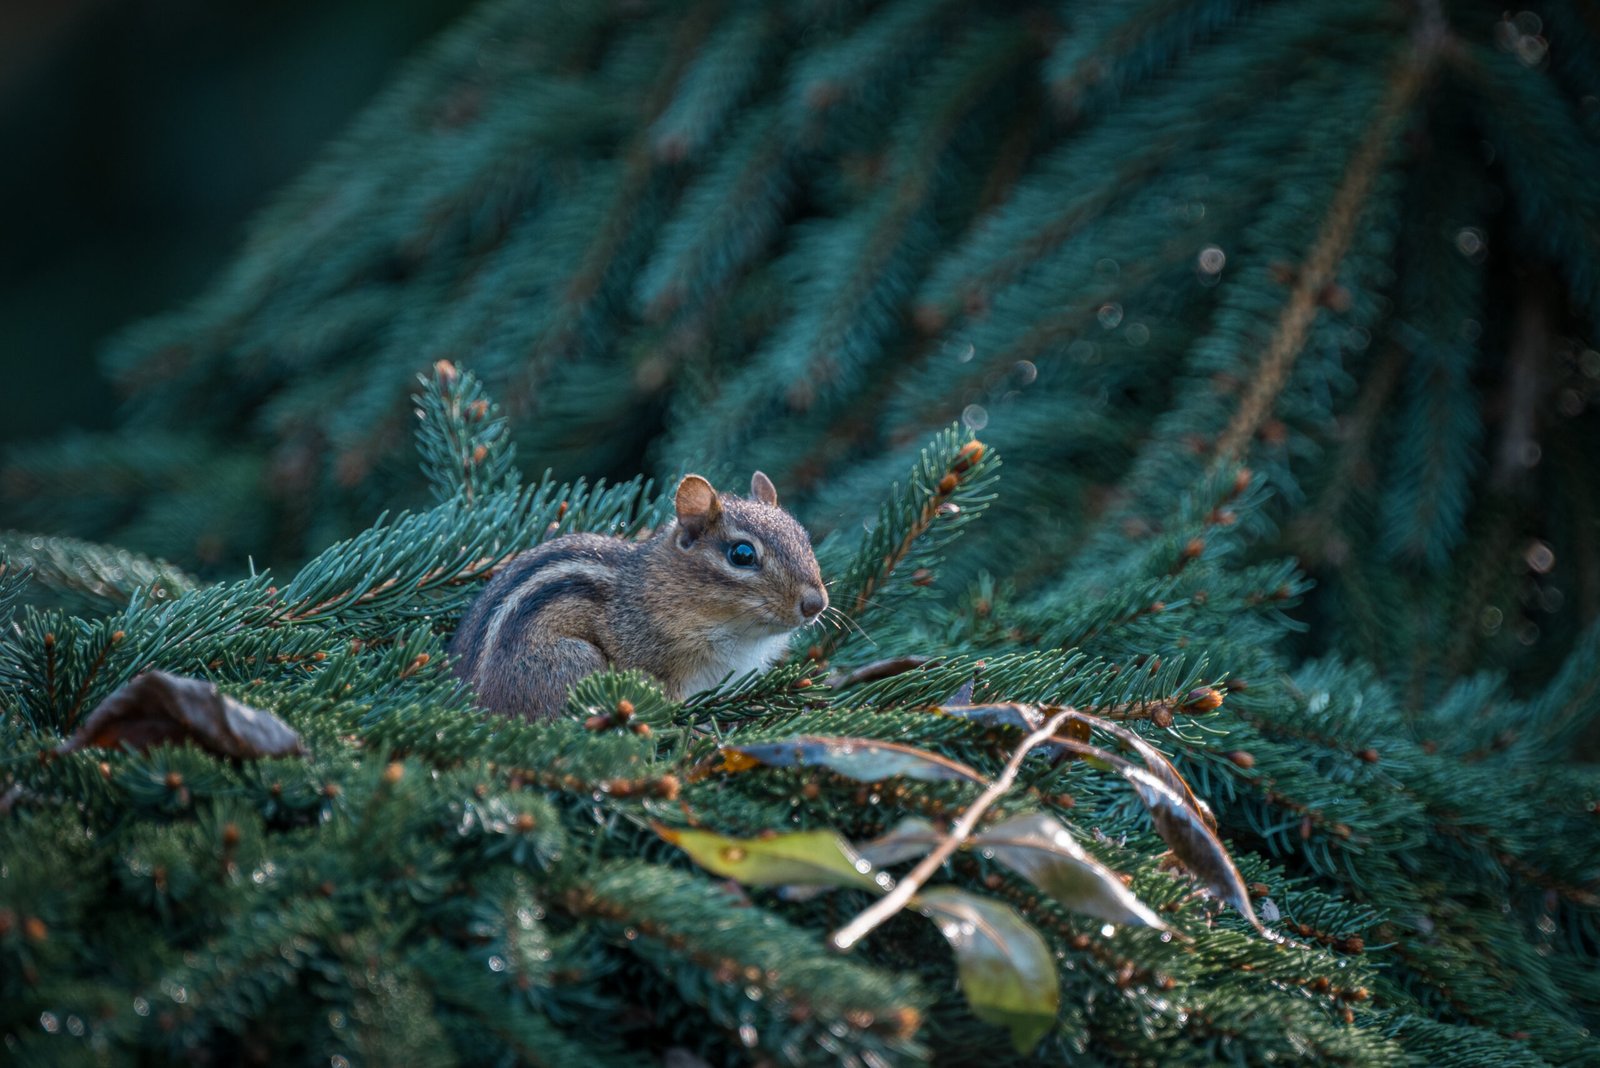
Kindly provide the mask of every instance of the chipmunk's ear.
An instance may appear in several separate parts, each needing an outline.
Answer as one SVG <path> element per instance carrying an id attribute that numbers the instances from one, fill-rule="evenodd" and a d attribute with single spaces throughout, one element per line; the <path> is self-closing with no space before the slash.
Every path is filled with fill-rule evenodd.
<path id="1" fill-rule="evenodd" d="M 676 491 L 675 504 L 681 542 L 687 547 L 720 518 L 721 507 L 715 490 L 707 479 L 691 473 L 682 479 Z"/>
<path id="2" fill-rule="evenodd" d="M 764 504 L 775 507 L 779 504 L 776 490 L 769 477 L 760 471 L 756 471 L 752 477 L 751 488 L 752 497 Z"/>

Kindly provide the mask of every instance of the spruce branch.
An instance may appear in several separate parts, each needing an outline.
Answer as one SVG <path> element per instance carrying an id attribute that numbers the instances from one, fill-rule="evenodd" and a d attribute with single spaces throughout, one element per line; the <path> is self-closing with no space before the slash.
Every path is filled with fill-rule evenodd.
<path id="1" fill-rule="evenodd" d="M 1437 821 L 1433 824 L 1437 833 L 1469 847 L 1486 853 L 1511 874 L 1586 910 L 1600 910 L 1600 877 L 1585 886 L 1572 885 L 1511 851 L 1499 836 L 1487 828 L 1460 823 L 1458 814 L 1436 808 Z"/>
<path id="2" fill-rule="evenodd" d="M 1336 562 L 1341 555 L 1337 549 L 1338 523 L 1354 490 L 1366 475 L 1381 417 L 1386 409 L 1406 367 L 1406 351 L 1397 345 L 1388 349 L 1369 373 L 1339 447 L 1333 470 L 1322 493 L 1289 533 L 1289 540 L 1309 566 L 1323 561 Z"/>
<path id="3" fill-rule="evenodd" d="M 798 174 L 806 161 L 776 106 L 769 104 L 745 116 L 734 142 L 684 194 L 684 209 L 666 226 L 652 259 L 646 264 L 635 287 L 635 300 L 646 320 L 660 321 L 691 307 L 702 307 L 726 292 L 740 272 L 779 230 L 784 210 L 795 194 Z"/>
<path id="4" fill-rule="evenodd" d="M 877 522 L 867 533 L 853 559 L 833 582 L 829 599 L 848 604 L 846 619 L 852 623 L 884 607 L 887 584 L 908 561 L 918 566 L 908 580 L 913 589 L 928 584 L 939 551 L 991 498 L 983 492 L 991 484 L 998 457 L 980 442 L 951 427 L 924 449 L 903 490 L 896 486 L 890 499 L 881 506 Z M 812 648 L 812 660 L 826 661 L 848 636 L 844 627 L 836 627 Z"/>
<path id="5" fill-rule="evenodd" d="M 306 565 L 282 591 L 274 591 L 266 612 L 269 626 L 378 617 L 388 611 L 416 617 L 463 607 L 470 596 L 468 588 L 487 580 L 512 557 L 544 540 L 575 529 L 630 536 L 654 524 L 663 515 L 664 500 L 653 493 L 653 484 L 641 478 L 609 487 L 604 482 L 557 484 L 547 476 L 538 486 L 516 491 L 502 489 L 475 499 L 463 492 L 428 511 L 380 518 L 378 523 L 354 539 L 334 545 Z"/>
<path id="6" fill-rule="evenodd" d="M 22 599 L 30 577 L 25 567 L 12 561 L 4 551 L 0 549 L 0 633 L 9 625 L 15 607 Z"/>
<path id="7" fill-rule="evenodd" d="M 1279 318 L 1278 325 L 1230 421 L 1215 443 L 1212 464 L 1215 468 L 1242 459 L 1246 447 L 1273 410 L 1309 334 L 1313 322 L 1347 252 L 1368 199 L 1403 124 L 1412 118 L 1415 102 L 1433 74 L 1441 43 L 1430 38 L 1418 41 L 1413 51 L 1403 57 L 1366 135 L 1349 162 L 1343 180 L 1329 207 L 1315 241 L 1295 274 L 1293 285 Z"/>
<path id="8" fill-rule="evenodd" d="M 520 477 L 515 465 L 515 445 L 510 439 L 508 425 L 474 374 L 458 370 L 450 361 L 440 360 L 434 365 L 432 377 L 418 376 L 424 390 L 413 398 L 419 423 L 416 433 L 423 468 L 436 498 L 442 502 L 460 494 L 470 501 L 494 491 L 514 491 Z"/>
<path id="9" fill-rule="evenodd" d="M 140 596 L 159 601 L 174 597 L 197 587 L 197 581 L 172 564 L 121 549 L 73 538 L 6 531 L 0 533 L 0 560 L 8 560 L 10 568 L 25 575 L 44 590 L 79 595 L 98 608 L 119 608 Z"/>

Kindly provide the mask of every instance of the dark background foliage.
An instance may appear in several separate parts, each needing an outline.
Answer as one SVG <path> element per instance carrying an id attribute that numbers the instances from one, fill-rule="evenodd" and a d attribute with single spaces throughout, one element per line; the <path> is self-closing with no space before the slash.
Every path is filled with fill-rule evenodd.
<path id="1" fill-rule="evenodd" d="M 99 429 L 112 425 L 117 400 L 95 357 L 110 331 L 186 299 L 218 272 L 242 238 L 246 219 L 367 101 L 400 59 L 467 5 L 461 0 L 420 0 L 399 4 L 354 0 L 207 3 L 202 0 L 14 0 L 0 15 L 0 160 L 0 358 L 11 405 L 0 425 L 0 441 L 19 441 L 68 426 Z"/>

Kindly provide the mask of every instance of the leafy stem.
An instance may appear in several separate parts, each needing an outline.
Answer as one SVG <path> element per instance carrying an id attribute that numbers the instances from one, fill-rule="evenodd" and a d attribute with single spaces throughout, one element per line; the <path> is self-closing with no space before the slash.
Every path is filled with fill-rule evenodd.
<path id="1" fill-rule="evenodd" d="M 1070 707 L 1061 709 L 1039 728 L 1025 738 L 1013 753 L 999 776 L 959 817 L 943 840 L 916 865 L 891 891 L 830 936 L 829 944 L 838 951 L 848 951 L 865 936 L 904 908 L 915 894 L 958 848 L 968 840 L 987 810 L 1011 789 L 1027 755 L 1039 746 L 1051 740 L 1062 725 L 1078 713 Z"/>

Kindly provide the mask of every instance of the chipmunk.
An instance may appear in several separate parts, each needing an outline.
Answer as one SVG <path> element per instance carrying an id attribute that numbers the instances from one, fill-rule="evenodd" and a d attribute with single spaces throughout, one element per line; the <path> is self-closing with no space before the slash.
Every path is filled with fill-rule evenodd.
<path id="1" fill-rule="evenodd" d="M 777 492 L 765 473 L 754 473 L 750 500 L 718 493 L 707 479 L 690 473 L 681 480 L 675 492 L 675 518 L 644 542 L 585 533 L 561 536 L 515 557 L 470 606 L 449 646 L 457 675 L 474 686 L 482 707 L 535 720 L 559 715 L 571 684 L 605 668 L 640 668 L 660 681 L 669 697 L 680 700 L 711 688 L 727 677 L 769 667 L 783 652 L 793 629 L 816 622 L 829 603 L 807 532 L 778 503 Z"/>

